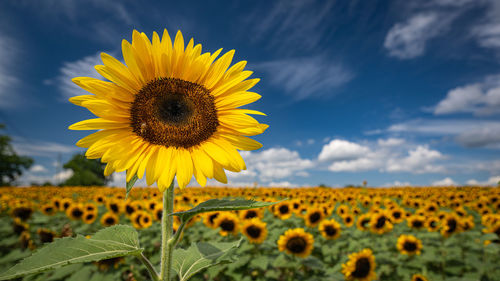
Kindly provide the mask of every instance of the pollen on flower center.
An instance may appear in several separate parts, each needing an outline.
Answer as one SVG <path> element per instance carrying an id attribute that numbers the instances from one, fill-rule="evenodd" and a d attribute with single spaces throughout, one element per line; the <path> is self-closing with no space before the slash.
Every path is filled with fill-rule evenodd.
<path id="1" fill-rule="evenodd" d="M 211 137 L 219 125 L 217 115 L 214 99 L 209 90 L 198 84 L 174 78 L 159 78 L 148 83 L 139 91 L 134 100 L 131 107 L 131 126 L 134 133 L 150 143 L 158 145 L 187 148 L 197 145 Z"/>

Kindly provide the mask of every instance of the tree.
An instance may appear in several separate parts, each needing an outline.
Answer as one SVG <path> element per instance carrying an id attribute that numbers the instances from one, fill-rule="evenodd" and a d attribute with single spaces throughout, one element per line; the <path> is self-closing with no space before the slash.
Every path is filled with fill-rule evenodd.
<path id="1" fill-rule="evenodd" d="M 25 156 L 18 156 L 11 145 L 11 138 L 6 135 L 0 135 L 0 186 L 9 186 L 13 184 L 18 177 L 22 175 L 23 171 L 30 168 L 33 163 L 33 159 Z M 5 124 L 0 124 L 0 130 L 5 128 Z"/>
<path id="2" fill-rule="evenodd" d="M 66 169 L 71 169 L 73 172 L 72 176 L 62 183 L 62 185 L 67 186 L 102 186 L 106 184 L 109 180 L 109 178 L 104 176 L 104 172 L 105 164 L 96 159 L 88 159 L 82 154 L 75 154 L 63 167 Z"/>

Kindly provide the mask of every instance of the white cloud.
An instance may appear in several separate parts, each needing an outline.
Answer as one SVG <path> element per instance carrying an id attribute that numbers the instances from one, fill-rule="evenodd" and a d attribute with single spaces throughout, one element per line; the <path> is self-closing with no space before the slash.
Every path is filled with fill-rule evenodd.
<path id="1" fill-rule="evenodd" d="M 429 173 L 438 173 L 446 171 L 444 166 L 436 163 L 446 157 L 438 151 L 430 149 L 427 145 L 408 146 L 387 146 L 385 142 L 378 142 L 369 146 L 343 140 L 333 140 L 328 144 L 326 144 L 318 157 L 323 162 L 329 162 L 328 170 L 335 172 L 353 172 L 377 170 L 381 172 L 387 172 L 391 173 L 402 172 L 407 172 L 416 174 Z"/>
<path id="2" fill-rule="evenodd" d="M 446 97 L 437 104 L 434 109 L 434 114 L 439 115 L 458 113 L 471 113 L 475 115 L 485 115 L 500 114 L 500 75 L 493 75 L 485 78 L 483 82 L 470 84 L 453 89 L 448 92 Z"/>
<path id="3" fill-rule="evenodd" d="M 270 47 L 277 48 L 281 51 L 290 51 L 291 46 L 295 49 L 310 50 L 316 48 L 324 37 L 324 33 L 330 30 L 327 24 L 331 17 L 334 1 L 283 0 L 268 2 L 274 4 L 272 8 L 257 6 L 254 11 L 249 17 L 245 19 L 246 23 L 250 25 L 250 30 L 254 36 L 254 41 L 262 41 L 270 45 Z M 269 4 L 265 2 L 267 7 Z"/>
<path id="4" fill-rule="evenodd" d="M 427 119 L 416 119 L 405 122 L 393 124 L 386 130 L 391 133 L 414 133 L 429 136 L 452 136 L 460 144 L 466 147 L 500 148 L 500 121 L 494 120 L 459 119 L 434 120 Z"/>
<path id="5" fill-rule="evenodd" d="M 14 72 L 15 68 L 15 61 L 19 53 L 18 49 L 19 47 L 17 42 L 13 39 L 9 37 L 2 33 L 0 33 L 0 101 L 0 108 L 9 108 L 17 104 L 18 100 L 18 93 L 14 93 L 13 89 L 19 84 L 19 79 L 15 76 Z"/>
<path id="6" fill-rule="evenodd" d="M 405 143 L 405 140 L 400 138 L 390 138 L 386 139 L 379 139 L 378 141 L 378 145 L 380 146 L 389 147 L 393 146 L 397 146 L 401 145 Z"/>
<path id="7" fill-rule="evenodd" d="M 37 173 L 43 173 L 48 171 L 43 165 L 35 164 L 37 165 L 33 165 L 29 170 L 30 172 Z"/>
<path id="8" fill-rule="evenodd" d="M 389 31 L 384 42 L 384 47 L 389 50 L 389 55 L 403 59 L 409 59 L 417 57 L 421 55 L 425 52 L 427 41 L 441 34 L 448 26 L 451 22 L 452 18 L 450 15 L 440 14 L 433 12 L 425 12 L 414 15 L 405 22 L 395 24 Z"/>
<path id="9" fill-rule="evenodd" d="M 297 101 L 312 97 L 318 97 L 331 96 L 337 88 L 350 81 L 354 76 L 352 72 L 339 63 L 335 62 L 323 55 L 319 55 L 311 57 L 286 59 L 259 63 L 251 66 L 253 68 L 257 70 L 261 70 L 268 73 L 270 83 L 277 87 L 283 88 L 286 93 L 290 95 Z"/>
<path id="10" fill-rule="evenodd" d="M 496 50 L 500 50 L 500 2 L 496 0 L 487 0 L 482 2 L 487 4 L 485 8 L 486 13 L 475 25 L 470 28 L 470 33 L 477 41 L 478 45 L 482 47 Z"/>
<path id="11" fill-rule="evenodd" d="M 404 187 L 411 186 L 411 183 L 407 181 L 400 181 L 396 180 L 396 181 L 388 183 L 383 184 L 382 186 L 385 187 Z"/>
<path id="12" fill-rule="evenodd" d="M 420 145 L 413 149 L 408 151 L 408 156 L 401 158 L 389 158 L 385 168 L 386 171 L 391 172 L 409 172 L 418 174 L 427 173 L 435 173 L 444 172 L 445 170 L 444 166 L 435 165 L 434 162 L 438 160 L 444 159 L 444 155 L 443 155 L 438 151 L 429 149 L 427 146 Z"/>
<path id="13" fill-rule="evenodd" d="M 105 79 L 95 70 L 94 66 L 102 64 L 100 57 L 100 53 L 88 56 L 81 59 L 71 62 L 64 62 L 59 70 L 59 74 L 56 78 L 49 80 L 44 81 L 48 84 L 55 84 L 58 88 L 62 94 L 65 101 L 69 98 L 74 96 L 88 94 L 87 92 L 72 82 L 72 78 L 77 77 L 91 77 L 101 79 Z"/>
<path id="14" fill-rule="evenodd" d="M 280 182 L 271 182 L 265 186 L 272 187 L 297 187 L 299 186 L 288 181 L 282 181 Z"/>
<path id="15" fill-rule="evenodd" d="M 447 177 L 441 180 L 435 181 L 430 184 L 433 186 L 454 186 L 458 185 L 454 180 L 449 177 Z"/>
<path id="16" fill-rule="evenodd" d="M 345 160 L 359 158 L 365 155 L 371 151 L 368 147 L 360 145 L 356 143 L 338 139 L 334 139 L 327 144 L 323 146 L 323 147 L 318 157 L 318 160 L 323 161 L 341 160 Z"/>
<path id="17" fill-rule="evenodd" d="M 71 146 L 54 142 L 42 141 L 38 140 L 28 139 L 17 137 L 13 137 L 13 141 L 12 144 L 16 153 L 21 155 L 32 156 L 37 156 L 54 157 L 61 153 L 71 153 L 76 152 L 81 149 L 75 146 Z"/>
<path id="18" fill-rule="evenodd" d="M 55 174 L 52 178 L 53 182 L 56 183 L 60 183 L 65 181 L 70 178 L 73 174 L 73 170 L 69 169 L 65 169 L 60 172 Z"/>
<path id="19" fill-rule="evenodd" d="M 468 185 L 472 185 L 489 186 L 495 186 L 499 185 L 500 180 L 500 176 L 494 176 L 492 177 L 491 177 L 485 181 L 478 181 L 474 179 L 472 179 L 468 181 L 467 182 Z"/>

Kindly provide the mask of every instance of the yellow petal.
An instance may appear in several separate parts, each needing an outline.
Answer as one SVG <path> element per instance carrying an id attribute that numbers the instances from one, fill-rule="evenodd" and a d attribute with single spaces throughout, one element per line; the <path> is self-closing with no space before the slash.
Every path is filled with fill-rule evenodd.
<path id="1" fill-rule="evenodd" d="M 198 169 L 206 176 L 210 178 L 214 178 L 213 161 L 202 149 L 203 148 L 193 148 L 192 153 L 192 157 L 194 166 Z"/>
<path id="2" fill-rule="evenodd" d="M 178 149 L 177 160 L 176 158 L 177 166 L 177 175 L 176 173 L 178 183 L 180 188 L 182 189 L 186 187 L 189 183 L 193 175 L 193 163 L 191 157 L 191 155 L 189 151 L 185 149 Z"/>
<path id="3" fill-rule="evenodd" d="M 214 86 L 223 76 L 225 72 L 229 66 L 231 62 L 235 52 L 234 50 L 231 50 L 225 54 L 214 63 L 211 68 L 207 76 L 205 83 L 206 88 L 212 90 Z"/>
<path id="4" fill-rule="evenodd" d="M 79 140 L 76 144 L 76 145 L 80 147 L 87 148 L 93 144 L 97 141 L 108 136 L 115 135 L 128 132 L 126 131 L 128 130 L 120 129 L 114 129 L 110 130 L 104 130 L 93 133 Z"/>
<path id="5" fill-rule="evenodd" d="M 258 94 L 253 92 L 242 91 L 240 92 L 235 92 L 229 95 L 222 98 L 220 98 L 216 99 L 216 106 L 219 110 L 226 109 L 231 109 L 239 107 L 256 101 L 262 97 Z"/>
<path id="6" fill-rule="evenodd" d="M 218 181 L 222 183 L 227 184 L 227 178 L 225 173 L 221 165 L 214 161 L 213 163 L 214 169 L 214 178 Z"/>
<path id="7" fill-rule="evenodd" d="M 221 134 L 220 136 L 228 141 L 236 148 L 240 150 L 256 150 L 261 148 L 262 144 L 250 138 L 243 136 L 234 135 L 228 134 Z"/>
<path id="8" fill-rule="evenodd" d="M 74 130 L 89 130 L 110 129 L 116 129 L 129 127 L 129 124 L 122 123 L 104 119 L 102 118 L 93 118 L 95 119 L 90 119 L 81 121 L 69 126 L 69 129 Z"/>

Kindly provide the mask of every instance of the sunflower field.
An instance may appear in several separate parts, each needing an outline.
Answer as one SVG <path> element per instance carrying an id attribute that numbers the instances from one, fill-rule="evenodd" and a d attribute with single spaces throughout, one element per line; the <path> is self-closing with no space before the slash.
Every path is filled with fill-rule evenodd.
<path id="1" fill-rule="evenodd" d="M 175 211 L 187 210 L 201 202 L 214 198 L 237 197 L 279 203 L 265 208 L 240 211 L 225 211 L 206 213 L 193 218 L 180 241 L 181 248 L 185 248 L 194 241 L 219 242 L 240 242 L 231 263 L 222 263 L 196 275 L 190 280 L 363 280 L 413 280 L 458 280 L 469 281 L 500 280 L 500 189 L 474 187 L 452 188 L 293 188 L 215 188 L 176 188 Z M 131 225 L 140 232 L 140 245 L 153 264 L 160 262 L 162 195 L 156 188 L 135 188 L 126 199 L 124 188 L 81 187 L 0 188 L 0 272 L 3 272 L 47 243 L 63 237 L 86 236 L 113 225 Z M 49 271 L 25 277 L 21 280 L 149 280 L 146 268 L 134 257 L 108 259 L 93 263 L 71 264 Z M 174 220 L 174 230 L 180 223 Z"/>

